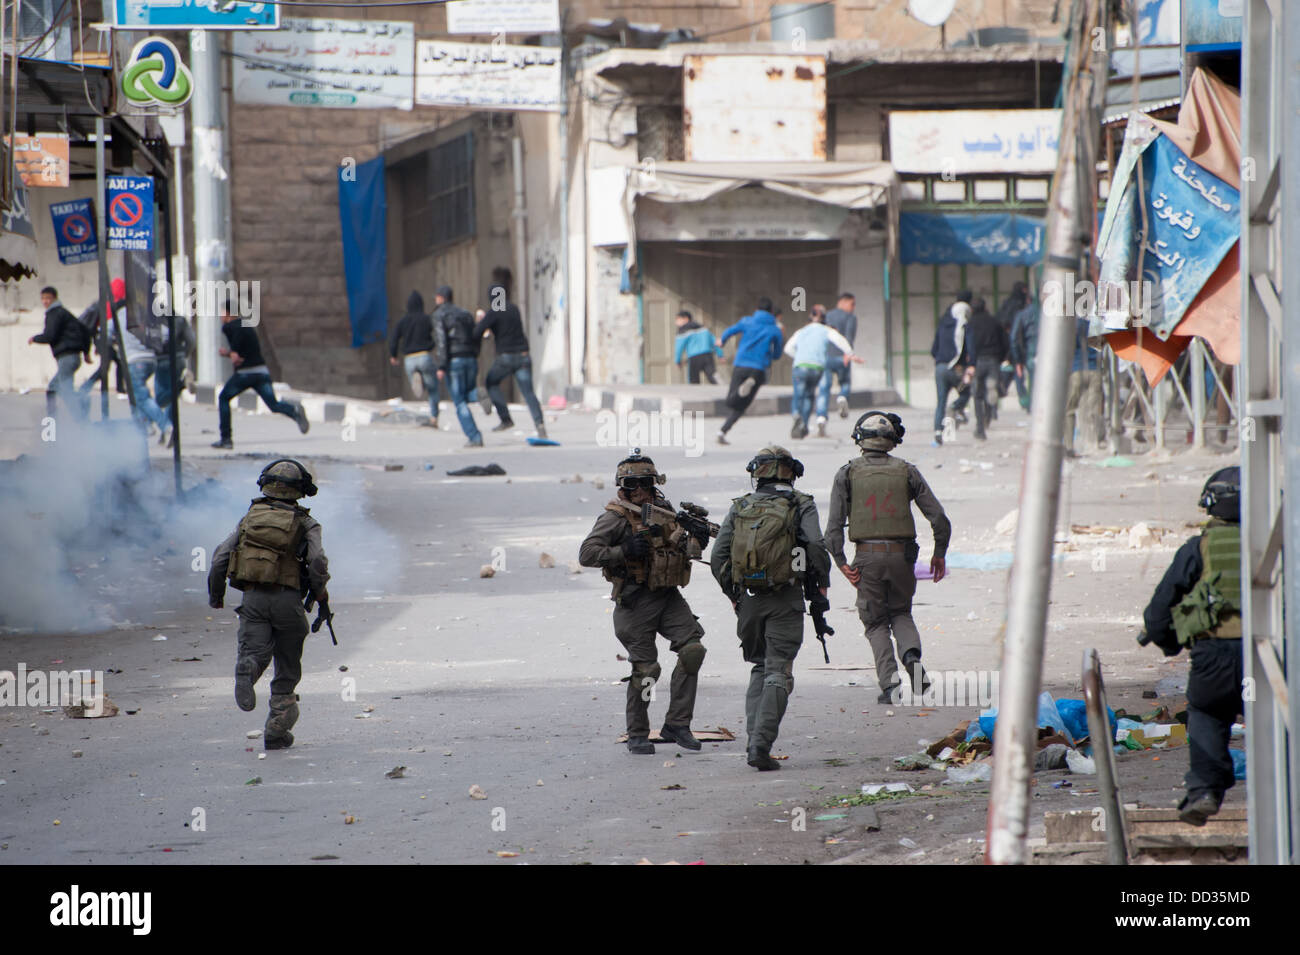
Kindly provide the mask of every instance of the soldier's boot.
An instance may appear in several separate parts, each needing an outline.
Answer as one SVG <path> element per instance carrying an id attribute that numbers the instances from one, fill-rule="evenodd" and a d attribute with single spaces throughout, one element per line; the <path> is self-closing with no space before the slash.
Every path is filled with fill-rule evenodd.
<path id="1" fill-rule="evenodd" d="M 793 680 L 789 672 L 790 664 L 786 664 L 786 672 L 769 672 L 764 676 L 761 696 L 758 701 L 756 713 L 756 726 L 751 732 L 747 756 L 747 763 L 760 771 L 778 770 L 780 766 L 770 755 L 770 749 L 778 734 L 780 725 L 787 707 L 789 695 L 792 690 Z"/>
<path id="2" fill-rule="evenodd" d="M 270 712 L 266 721 L 264 735 L 264 745 L 267 750 L 287 748 L 293 744 L 294 739 L 290 731 L 299 718 L 298 696 L 294 694 L 277 695 L 273 693 L 269 702 Z"/>
<path id="3" fill-rule="evenodd" d="M 627 747 L 629 752 L 636 755 L 653 755 L 655 752 L 654 744 L 649 741 L 648 737 L 644 736 L 629 736 L 627 743 Z"/>
<path id="4" fill-rule="evenodd" d="M 702 750 L 702 745 L 693 735 L 688 726 L 672 726 L 665 723 L 660 731 L 660 737 L 669 742 L 674 742 L 679 746 L 686 749 L 697 751 Z"/>
<path id="5" fill-rule="evenodd" d="M 901 697 L 901 683 L 893 683 L 881 689 L 877 702 L 881 704 L 896 704 L 900 703 Z"/>
<path id="6" fill-rule="evenodd" d="M 632 674 L 629 676 L 626 704 L 626 724 L 628 728 L 627 746 L 630 753 L 638 755 L 652 755 L 655 751 L 654 745 L 649 740 L 649 702 L 653 694 L 654 685 L 661 674 L 660 665 L 656 662 L 632 661 Z"/>
<path id="7" fill-rule="evenodd" d="M 255 661 L 250 658 L 242 658 L 237 663 L 235 678 L 235 699 L 241 711 L 250 712 L 256 708 L 256 696 L 254 686 L 257 674 Z"/>
<path id="8" fill-rule="evenodd" d="M 909 649 L 903 656 L 904 667 L 910 675 L 913 695 L 920 696 L 927 692 L 931 685 L 928 675 L 921 664 L 921 655 L 919 651 L 914 649 Z"/>
<path id="9" fill-rule="evenodd" d="M 753 767 L 760 771 L 774 771 L 780 769 L 780 764 L 770 756 L 769 751 L 761 748 L 753 748 L 748 751 L 747 760 L 748 765 Z"/>
<path id="10" fill-rule="evenodd" d="M 1204 792 L 1193 799 L 1190 793 L 1186 795 L 1178 807 L 1180 820 L 1187 824 L 1200 827 L 1205 825 L 1209 817 L 1218 813 L 1221 807 L 1222 797 L 1210 792 Z"/>

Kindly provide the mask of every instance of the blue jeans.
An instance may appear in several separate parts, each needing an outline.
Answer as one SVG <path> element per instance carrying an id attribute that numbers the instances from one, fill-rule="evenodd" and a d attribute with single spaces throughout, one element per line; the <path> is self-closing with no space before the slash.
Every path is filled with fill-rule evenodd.
<path id="1" fill-rule="evenodd" d="M 848 399 L 851 391 L 851 366 L 845 366 L 842 357 L 833 360 L 826 366 L 820 380 L 820 385 L 817 393 L 816 412 L 818 417 L 827 417 L 833 376 L 839 380 L 839 394 Z"/>
<path id="2" fill-rule="evenodd" d="M 158 405 L 171 421 L 172 384 L 169 359 L 164 355 L 158 361 L 154 377 L 154 391 L 155 399 Z M 178 372 L 183 374 L 186 363 L 178 358 L 177 367 Z"/>
<path id="3" fill-rule="evenodd" d="M 513 373 L 535 424 L 540 426 L 544 421 L 539 402 L 533 388 L 531 359 L 529 353 L 504 353 L 497 356 L 486 377 L 486 387 L 502 423 L 511 422 L 509 410 L 500 387 L 501 382 Z"/>
<path id="4" fill-rule="evenodd" d="M 144 360 L 131 363 L 129 368 L 135 399 L 135 417 L 142 422 L 145 417 L 156 423 L 161 430 L 166 430 L 170 425 L 170 420 L 163 412 L 148 390 L 148 379 L 155 374 L 157 365 L 155 361 Z"/>
<path id="5" fill-rule="evenodd" d="M 446 378 L 459 423 L 464 433 L 471 442 L 481 441 L 481 433 L 476 425 L 468 404 L 476 393 L 476 384 L 478 365 L 476 357 L 451 357 Z"/>
<path id="6" fill-rule="evenodd" d="M 806 429 L 816 401 L 819 384 L 823 381 L 823 371 L 822 367 L 804 366 L 796 366 L 792 372 L 792 382 L 793 388 L 792 403 L 795 415 L 802 420 Z"/>
<path id="7" fill-rule="evenodd" d="M 937 400 L 934 421 L 934 432 L 942 435 L 944 419 L 947 415 L 947 403 L 950 392 L 954 390 L 959 394 L 952 407 L 954 412 L 963 410 L 969 399 L 971 389 L 963 384 L 962 373 L 946 365 L 936 364 L 935 375 Z"/>
<path id="8" fill-rule="evenodd" d="M 295 405 L 277 400 L 273 389 L 271 376 L 265 373 L 247 374 L 236 370 L 224 385 L 218 397 L 219 425 L 220 435 L 223 440 L 230 440 L 232 436 L 230 401 L 244 391 L 253 388 L 270 410 L 297 419 L 297 409 Z"/>
<path id="9" fill-rule="evenodd" d="M 417 373 L 422 377 L 424 388 L 430 404 L 430 413 L 432 418 L 437 419 L 439 412 L 439 385 L 432 357 L 428 351 L 405 356 L 403 360 L 404 371 L 408 379 L 414 379 Z"/>
<path id="10" fill-rule="evenodd" d="M 50 414 L 54 413 L 57 396 L 61 394 L 67 407 L 78 417 L 84 417 L 86 406 L 82 396 L 76 388 L 74 379 L 75 373 L 80 366 L 81 361 L 79 353 L 63 353 L 57 357 L 57 371 L 47 385 L 47 408 Z"/>

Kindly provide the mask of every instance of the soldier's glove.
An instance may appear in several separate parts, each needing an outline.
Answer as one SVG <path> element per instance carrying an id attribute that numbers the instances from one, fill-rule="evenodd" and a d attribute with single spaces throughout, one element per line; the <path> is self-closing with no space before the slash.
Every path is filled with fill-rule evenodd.
<path id="1" fill-rule="evenodd" d="M 702 529 L 695 532 L 695 538 L 698 542 L 702 551 L 708 547 L 710 536 L 707 530 Z"/>
<path id="2" fill-rule="evenodd" d="M 650 552 L 650 545 L 645 536 L 637 534 L 632 537 L 622 545 L 622 548 L 625 559 L 644 559 Z"/>
<path id="3" fill-rule="evenodd" d="M 819 592 L 809 599 L 809 608 L 812 613 L 823 613 L 828 612 L 831 606 L 828 597 Z"/>

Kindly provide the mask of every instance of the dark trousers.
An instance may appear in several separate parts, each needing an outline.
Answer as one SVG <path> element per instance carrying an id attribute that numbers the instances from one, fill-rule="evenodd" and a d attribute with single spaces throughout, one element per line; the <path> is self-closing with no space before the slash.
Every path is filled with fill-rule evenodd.
<path id="1" fill-rule="evenodd" d="M 945 365 L 935 365 L 936 395 L 937 399 L 934 420 L 934 433 L 943 433 L 943 421 L 947 414 L 947 405 L 950 392 L 956 390 L 959 394 L 953 405 L 954 412 L 963 410 L 970 396 L 969 387 L 963 387 L 962 374 L 957 368 L 951 368 Z"/>
<path id="2" fill-rule="evenodd" d="M 1220 797 L 1235 781 L 1229 745 L 1232 724 L 1243 710 L 1242 689 L 1243 664 L 1241 639 L 1206 639 L 1197 640 L 1190 651 L 1191 665 L 1187 690 L 1188 714 L 1189 769 L 1184 779 L 1189 801 L 1208 792 Z"/>
<path id="3" fill-rule="evenodd" d="M 244 592 L 240 607 L 236 611 L 240 619 L 239 628 L 236 672 L 248 672 L 255 684 L 270 664 L 274 663 L 274 675 L 270 685 L 272 695 L 283 696 L 293 694 L 302 676 L 301 658 L 306 637 L 309 631 L 308 621 L 297 591 L 285 588 L 250 588 Z"/>
<path id="4" fill-rule="evenodd" d="M 693 356 L 688 359 L 688 383 L 693 384 L 698 384 L 702 375 L 712 384 L 717 384 L 715 357 L 713 353 L 706 352 L 702 354 Z"/>
<path id="5" fill-rule="evenodd" d="M 729 431 L 745 412 L 754 399 L 759 389 L 766 380 L 766 372 L 762 369 L 742 367 L 735 367 L 733 371 L 726 403 L 731 410 L 721 429 L 724 433 Z M 753 384 L 747 395 L 740 395 L 740 389 L 745 380 L 752 380 Z"/>
<path id="6" fill-rule="evenodd" d="M 975 393 L 976 435 L 984 435 L 987 424 L 996 408 L 1000 370 L 1000 362 L 991 358 L 981 358 L 976 361 L 976 369 L 974 381 Z"/>
<path id="7" fill-rule="evenodd" d="M 504 353 L 497 355 L 486 376 L 485 385 L 502 423 L 508 423 L 512 420 L 503 394 L 499 384 L 508 377 L 514 375 L 522 395 L 529 409 L 535 425 L 540 425 L 544 422 L 541 408 L 533 387 L 531 359 L 529 353 Z"/>
<path id="8" fill-rule="evenodd" d="M 793 665 L 802 643 L 804 610 L 802 587 L 791 585 L 770 593 L 742 594 L 737 609 L 737 631 L 745 661 L 752 666 L 746 697 L 747 751 L 769 752 L 776 739 L 794 686 Z"/>
<path id="9" fill-rule="evenodd" d="M 224 385 L 218 397 L 219 422 L 220 436 L 224 439 L 231 439 L 232 433 L 230 402 L 241 393 L 250 388 L 254 389 L 271 411 L 296 419 L 298 409 L 292 404 L 280 401 L 276 398 L 272 385 L 272 380 L 270 374 L 248 374 L 235 371 Z"/>

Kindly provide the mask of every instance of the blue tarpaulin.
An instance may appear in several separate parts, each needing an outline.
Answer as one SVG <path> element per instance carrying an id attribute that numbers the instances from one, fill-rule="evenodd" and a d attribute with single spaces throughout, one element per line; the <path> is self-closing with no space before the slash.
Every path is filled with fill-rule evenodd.
<path id="1" fill-rule="evenodd" d="M 1044 223 L 1041 218 L 1013 213 L 966 213 L 902 212 L 899 217 L 899 240 L 900 262 L 909 264 L 1035 265 L 1041 260 L 1044 250 Z"/>
<path id="2" fill-rule="evenodd" d="M 342 230 L 344 266 L 354 348 L 386 339 L 388 308 L 386 289 L 386 212 L 385 167 L 382 156 L 368 162 L 340 168 L 338 181 L 339 207 Z"/>

